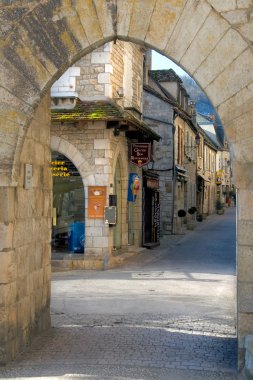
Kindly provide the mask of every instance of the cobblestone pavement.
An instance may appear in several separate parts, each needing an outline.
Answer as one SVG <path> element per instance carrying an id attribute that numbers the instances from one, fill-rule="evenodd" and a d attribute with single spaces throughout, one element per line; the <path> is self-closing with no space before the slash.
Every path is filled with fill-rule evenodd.
<path id="1" fill-rule="evenodd" d="M 229 376 L 224 378 L 233 379 L 236 374 L 236 342 L 234 322 L 231 318 L 226 321 L 214 320 L 210 321 L 202 319 L 190 319 L 186 317 L 166 319 L 164 315 L 137 315 L 130 318 L 115 315 L 103 318 L 91 315 L 87 316 L 83 315 L 69 316 L 61 314 L 52 316 L 54 328 L 33 341 L 32 346 L 13 364 L 5 368 L 0 375 L 1 378 L 17 377 L 39 377 L 54 373 L 62 376 L 70 371 L 73 375 L 77 369 L 83 373 L 87 366 L 96 366 L 96 371 L 100 367 L 107 365 L 114 367 L 126 368 L 135 366 L 141 368 L 210 371 L 217 372 L 212 376 Z M 104 377 L 97 377 L 102 380 Z"/>
<path id="2" fill-rule="evenodd" d="M 203 266 L 199 257 L 203 254 L 203 248 L 198 256 L 196 249 L 189 257 L 189 253 L 184 247 L 184 239 L 189 247 L 192 243 L 190 234 L 187 239 L 171 238 L 173 249 L 169 256 L 162 250 L 150 251 L 121 267 L 116 269 L 100 273 L 79 271 L 54 275 L 52 295 L 52 328 L 41 336 L 34 339 L 31 346 L 12 363 L 0 370 L 0 378 L 45 378 L 60 379 L 65 378 L 91 380 L 230 380 L 242 379 L 236 370 L 237 352 L 236 325 L 234 308 L 234 265 L 229 257 L 229 246 L 226 251 L 221 249 L 221 260 L 225 273 L 219 268 L 216 250 L 206 248 Z M 214 216 L 209 224 L 201 225 L 201 236 L 208 226 L 214 226 L 216 231 L 223 227 L 216 225 Z M 211 244 L 215 241 L 211 233 L 213 228 L 209 228 Z M 218 220 L 224 224 L 225 218 Z M 194 240 L 199 235 L 195 231 Z M 217 261 L 213 264 L 214 254 Z"/>

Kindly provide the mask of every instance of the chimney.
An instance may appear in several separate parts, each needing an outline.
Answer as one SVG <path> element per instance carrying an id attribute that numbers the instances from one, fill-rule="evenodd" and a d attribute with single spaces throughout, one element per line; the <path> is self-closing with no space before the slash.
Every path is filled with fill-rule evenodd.
<path id="1" fill-rule="evenodd" d="M 196 124 L 196 102 L 191 100 L 190 100 L 188 108 L 188 112 L 191 116 L 194 124 Z"/>
<path id="2" fill-rule="evenodd" d="M 148 85 L 148 71 L 152 69 L 152 50 L 150 49 L 146 51 L 144 57 L 144 63 L 143 76 L 144 76 L 143 80 L 144 84 Z"/>

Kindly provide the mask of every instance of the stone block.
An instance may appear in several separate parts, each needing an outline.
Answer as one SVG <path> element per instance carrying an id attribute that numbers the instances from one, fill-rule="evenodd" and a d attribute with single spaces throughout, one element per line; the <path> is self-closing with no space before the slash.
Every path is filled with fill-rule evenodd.
<path id="1" fill-rule="evenodd" d="M 2 252 L 0 253 L 1 257 L 0 274 L 0 283 L 3 284 L 7 284 L 14 280 L 16 277 L 17 272 L 16 268 L 15 257 L 15 252 L 13 251 L 9 251 L 7 252 Z"/>
<path id="2" fill-rule="evenodd" d="M 224 1 L 216 0 L 208 0 L 209 3 L 219 12 L 223 12 L 232 10 L 236 9 L 236 0 L 222 0 Z"/>
<path id="3" fill-rule="evenodd" d="M 44 267 L 50 264 L 51 258 L 51 243 L 47 242 L 49 243 L 44 243 L 42 246 L 42 263 L 41 267 Z"/>
<path id="4" fill-rule="evenodd" d="M 182 65 L 186 66 L 190 66 L 192 71 L 194 72 L 212 51 L 228 29 L 229 25 L 226 21 L 222 20 L 215 12 L 211 12 L 198 32 L 193 41 L 182 58 L 181 61 Z"/>
<path id="5" fill-rule="evenodd" d="M 108 139 L 97 139 L 95 140 L 94 141 L 94 149 L 98 149 L 103 150 L 108 149 L 110 148 L 110 144 Z"/>
<path id="6" fill-rule="evenodd" d="M 88 227 L 90 228 L 86 229 L 86 234 L 89 236 L 94 236 L 92 237 L 101 236 L 99 237 L 103 236 L 103 231 L 102 227 Z"/>
<path id="7" fill-rule="evenodd" d="M 110 62 L 111 54 L 108 52 L 93 52 L 91 56 L 91 64 L 110 64 Z"/>
<path id="8" fill-rule="evenodd" d="M 242 25 L 240 25 L 237 27 L 238 29 L 243 35 L 245 37 L 250 41 L 253 42 L 253 22 L 248 22 L 250 23 L 246 23 Z"/>
<path id="9" fill-rule="evenodd" d="M 236 10 L 222 13 L 222 15 L 231 25 L 238 24 L 242 24 L 247 22 L 248 21 L 247 10 L 238 10 L 238 9 Z"/>
<path id="10" fill-rule="evenodd" d="M 238 283 L 237 287 L 238 291 L 238 308 L 239 312 L 249 313 L 253 313 L 253 300 L 252 296 L 253 290 L 253 279 L 248 276 L 248 282 L 246 282 L 244 276 L 243 278 L 242 276 L 238 278 Z"/>
<path id="11" fill-rule="evenodd" d="M 210 83 L 227 67 L 244 51 L 247 45 L 243 38 L 234 30 L 230 29 L 224 36 L 217 45 L 204 62 L 203 61 L 193 76 L 196 78 L 201 85 L 203 89 Z"/>
<path id="12" fill-rule="evenodd" d="M 239 192 L 239 201 L 240 199 L 238 206 L 238 219 L 241 220 L 253 220 L 253 207 L 251 206 L 253 194 L 253 188 L 252 190 L 250 189 L 246 190 L 240 189 Z"/>
<path id="13" fill-rule="evenodd" d="M 18 302 L 22 300 L 24 298 L 28 296 L 29 283 L 27 275 L 26 276 L 19 278 L 18 278 L 17 282 L 17 286 L 16 301 Z"/>
<path id="14" fill-rule="evenodd" d="M 104 85 L 100 84 L 96 85 L 95 84 L 94 88 L 96 92 L 99 92 L 103 94 L 104 92 Z"/>
<path id="15" fill-rule="evenodd" d="M 123 0 L 118 0 L 118 10 L 117 14 L 118 24 L 117 23 L 118 31 L 118 35 L 121 36 L 127 36 L 131 19 L 134 0 L 127 1 Z"/>
<path id="16" fill-rule="evenodd" d="M 104 93 L 105 97 L 110 97 L 111 99 L 113 95 L 112 92 L 112 86 L 109 84 L 105 84 L 104 87 Z"/>
<path id="17" fill-rule="evenodd" d="M 109 182 L 109 176 L 110 175 L 106 174 L 100 173 L 102 174 L 95 174 L 95 183 L 99 183 L 102 186 L 107 186 Z"/>
<path id="18" fill-rule="evenodd" d="M 238 244 L 240 245 L 244 245 L 248 246 L 253 245 L 253 233 L 252 235 L 253 221 L 251 220 L 246 221 L 244 220 L 239 220 L 238 223 L 237 232 L 238 230 Z"/>
<path id="19" fill-rule="evenodd" d="M 93 247 L 96 248 L 103 248 L 108 247 L 108 237 L 95 236 L 97 237 L 95 238 L 93 238 Z"/>
<path id="20" fill-rule="evenodd" d="M 21 246 L 15 248 L 16 253 L 17 271 L 17 275 L 20 277 L 24 276 L 27 274 L 30 267 L 29 260 L 33 261 L 32 260 L 33 256 L 32 255 L 33 248 L 31 244 L 29 242 L 28 244 L 24 244 Z"/>
<path id="21" fill-rule="evenodd" d="M 241 54 L 209 85 L 204 89 L 212 101 L 214 106 L 218 106 L 219 105 L 229 98 L 233 96 L 247 85 L 252 83 L 253 79 L 253 58 L 251 50 L 247 49 Z M 224 86 L 224 83 L 229 83 L 229 86 Z"/>
<path id="22" fill-rule="evenodd" d="M 211 6 L 205 2 L 199 2 L 197 3 L 193 0 L 189 0 L 191 1 L 187 1 L 181 16 L 177 24 L 174 29 L 172 34 L 168 41 L 167 45 L 163 52 L 169 57 L 171 57 L 176 63 L 179 62 L 193 40 L 198 31 L 204 23 L 211 10 Z M 188 72 L 190 72 L 190 66 L 188 66 Z"/>
<path id="23" fill-rule="evenodd" d="M 15 216 L 14 212 L 15 200 L 15 188 L 11 187 L 10 188 L 6 187 L 1 187 L 0 190 L 0 200 L 1 198 L 0 207 L 0 222 L 8 223 L 9 222 L 13 221 Z"/>
<path id="24" fill-rule="evenodd" d="M 7 340 L 8 336 L 8 322 L 7 315 L 4 313 L 0 312 L 0 343 L 0 351 L 2 347 L 6 345 Z M 1 350 L 0 352 L 0 364 L 1 362 Z"/>
<path id="25" fill-rule="evenodd" d="M 113 67 L 111 63 L 107 63 L 107 65 L 106 63 L 104 67 L 105 73 L 107 73 L 113 74 Z"/>
<path id="26" fill-rule="evenodd" d="M 103 171 L 104 174 L 113 174 L 113 170 L 111 166 L 104 166 Z"/>
<path id="27" fill-rule="evenodd" d="M 0 251 L 4 250 L 8 250 L 12 249 L 13 245 L 13 241 L 14 227 L 13 223 L 7 223 L 9 224 L 1 223 L 0 224 Z"/>
<path id="28" fill-rule="evenodd" d="M 231 142 L 235 142 L 237 137 L 236 132 L 237 125 L 241 122 L 238 123 L 238 118 L 247 113 L 251 111 L 252 103 L 253 92 L 249 85 L 241 90 L 235 95 L 231 98 L 219 105 L 218 110 L 220 116 L 224 122 L 225 129 L 227 133 L 227 135 Z"/>
<path id="29" fill-rule="evenodd" d="M 8 339 L 15 339 L 17 334 L 17 310 L 16 305 L 14 305 L 10 307 L 9 306 L 7 314 L 8 326 Z"/>
<path id="30" fill-rule="evenodd" d="M 1 283 L 0 286 L 0 322 L 2 317 L 2 320 L 5 313 L 6 309 L 6 289 L 8 285 L 8 282 L 7 284 Z"/>
<path id="31" fill-rule="evenodd" d="M 51 134 L 51 143 L 50 141 L 51 149 L 54 151 L 59 151 L 60 138 L 58 136 Z"/>
<path id="32" fill-rule="evenodd" d="M 251 6 L 252 4 L 252 0 L 237 0 L 237 7 L 240 8 L 247 8 Z"/>
<path id="33" fill-rule="evenodd" d="M 43 144 L 36 142 L 34 142 L 34 149 L 35 153 L 33 162 L 33 166 L 35 164 L 40 165 L 44 165 L 45 161 L 45 148 Z"/>
<path id="34" fill-rule="evenodd" d="M 151 0 L 146 3 L 144 8 L 143 6 L 143 2 L 140 0 L 134 0 L 133 4 L 130 21 L 129 22 L 128 36 L 131 37 L 136 40 L 144 41 L 149 27 L 151 17 L 153 12 L 154 12 L 155 0 Z"/>
<path id="35" fill-rule="evenodd" d="M 102 248 L 96 248 L 92 247 L 94 248 L 90 247 L 89 249 L 88 246 L 86 250 L 85 248 L 85 254 L 96 257 L 100 257 L 102 254 Z"/>
<path id="36" fill-rule="evenodd" d="M 99 84 L 109 84 L 110 82 L 110 74 L 108 73 L 101 73 L 99 74 L 98 75 L 98 79 L 97 79 Z"/>
<path id="37" fill-rule="evenodd" d="M 108 160 L 105 158 L 95 158 L 95 165 L 102 165 L 107 166 L 108 164 Z M 104 153 L 103 151 L 103 155 L 104 157 Z"/>
<path id="38" fill-rule="evenodd" d="M 17 326 L 19 331 L 21 331 L 29 326 L 30 314 L 30 299 L 29 297 L 25 297 L 17 303 Z"/>
<path id="39" fill-rule="evenodd" d="M 253 313 L 243 313 L 239 311 L 238 312 L 238 319 L 237 323 L 238 335 L 238 344 L 240 348 L 244 348 L 245 342 L 245 337 L 248 335 L 252 335 L 253 331 L 253 327 L 252 329 L 253 323 Z"/>
<path id="40" fill-rule="evenodd" d="M 166 46 L 167 42 L 179 19 L 183 8 L 182 5 L 182 1 L 171 3 L 169 4 L 165 2 L 156 2 L 151 18 L 147 34 L 145 40 L 147 43 L 158 48 L 159 50 L 163 50 Z M 159 28 L 157 27 L 159 24 Z"/>
<path id="41" fill-rule="evenodd" d="M 239 189 L 249 189 L 253 188 L 253 175 L 251 175 L 251 170 L 253 163 L 253 162 L 249 161 L 250 162 L 242 162 L 234 161 L 233 168 L 233 176 L 234 182 Z M 245 173 L 247 173 L 246 177 Z"/>
<path id="42" fill-rule="evenodd" d="M 32 267 L 30 267 L 30 272 L 36 271 L 41 269 L 43 266 L 44 246 L 46 246 L 46 244 L 40 242 L 36 242 L 34 245 L 33 253 L 29 261 L 33 263 Z"/>
<path id="43" fill-rule="evenodd" d="M 7 284 L 4 287 L 4 294 L 5 306 L 7 310 L 11 305 L 16 305 L 17 284 L 17 283 L 18 282 L 14 281 Z"/>
<path id="44" fill-rule="evenodd" d="M 88 232 L 86 232 L 85 243 L 85 254 L 86 252 L 86 251 L 93 247 L 93 237 L 88 235 Z"/>

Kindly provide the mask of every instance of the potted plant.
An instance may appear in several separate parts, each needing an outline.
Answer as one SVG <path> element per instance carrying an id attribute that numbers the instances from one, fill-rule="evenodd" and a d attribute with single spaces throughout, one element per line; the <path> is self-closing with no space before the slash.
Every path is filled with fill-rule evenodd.
<path id="1" fill-rule="evenodd" d="M 189 230 L 193 230 L 195 226 L 195 218 L 194 214 L 196 213 L 197 209 L 196 207 L 192 207 L 188 209 L 188 212 L 191 216 L 191 221 L 190 219 L 187 225 L 187 227 Z"/>
<path id="2" fill-rule="evenodd" d="M 219 198 L 218 200 L 217 198 L 216 204 L 216 208 L 217 214 L 222 215 L 220 214 L 224 214 L 224 205 Z"/>
<path id="3" fill-rule="evenodd" d="M 178 216 L 180 219 L 180 229 L 179 234 L 184 234 L 183 225 L 183 219 L 186 215 L 186 211 L 182 209 L 181 208 L 178 212 Z"/>

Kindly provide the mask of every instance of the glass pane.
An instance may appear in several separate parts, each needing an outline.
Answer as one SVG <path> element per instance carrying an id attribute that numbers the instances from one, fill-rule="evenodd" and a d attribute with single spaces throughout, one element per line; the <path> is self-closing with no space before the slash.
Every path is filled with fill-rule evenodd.
<path id="1" fill-rule="evenodd" d="M 85 205 L 84 189 L 82 179 L 77 169 L 69 159 L 63 155 L 56 152 L 52 152 L 52 161 L 53 191 L 53 220 L 52 243 L 53 252 L 65 252 L 84 253 L 84 227 Z M 78 244 L 73 242 L 73 233 L 79 242 Z"/>

